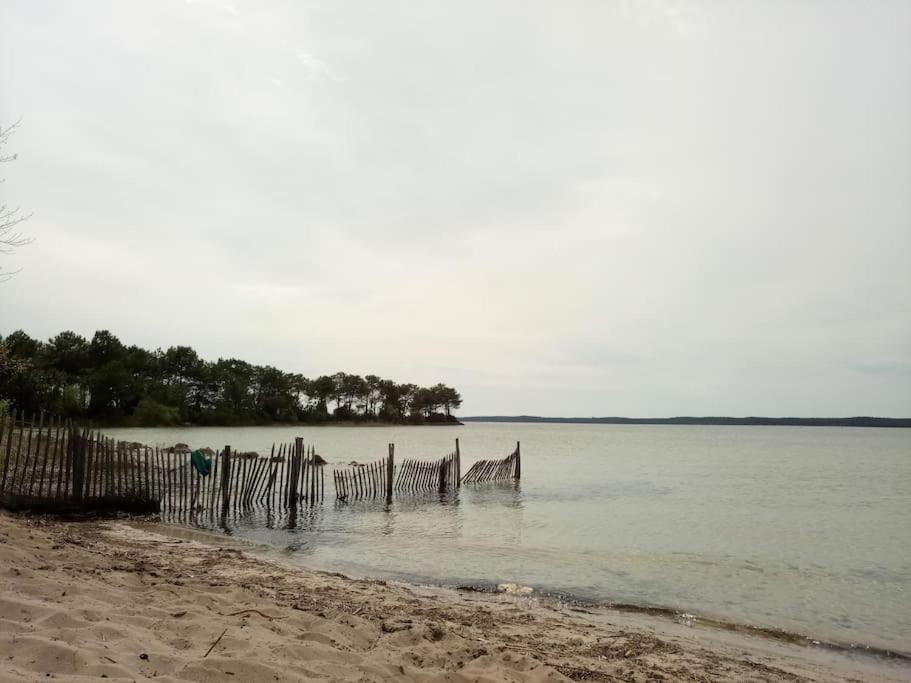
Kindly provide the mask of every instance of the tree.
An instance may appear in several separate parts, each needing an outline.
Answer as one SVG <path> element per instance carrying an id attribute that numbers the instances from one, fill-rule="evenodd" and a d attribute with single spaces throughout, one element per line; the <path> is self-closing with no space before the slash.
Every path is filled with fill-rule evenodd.
<path id="1" fill-rule="evenodd" d="M 447 417 L 451 417 L 451 409 L 457 409 L 462 405 L 462 400 L 458 391 L 441 383 L 434 386 L 431 390 L 434 396 L 435 405 L 442 406 Z"/>
<path id="2" fill-rule="evenodd" d="M 396 421 L 402 421 L 402 416 L 400 408 L 400 397 L 401 393 L 399 384 L 392 380 L 381 380 L 379 387 L 380 400 L 382 407 L 379 412 L 380 416 L 384 419 L 391 422 Z"/>
<path id="3" fill-rule="evenodd" d="M 59 370 L 68 375 L 79 376 L 87 366 L 89 346 L 85 338 L 71 331 L 64 331 L 49 340 L 44 348 L 46 365 Z"/>
<path id="4" fill-rule="evenodd" d="M 99 330 L 89 340 L 73 331 L 64 331 L 43 342 L 18 329 L 0 340 L 0 404 L 30 413 L 44 410 L 64 417 L 150 426 L 181 423 L 226 425 L 278 421 L 282 422 L 372 419 L 401 423 L 444 420 L 439 410 L 440 405 L 448 411 L 460 404 L 459 394 L 442 383 L 428 389 L 380 378 L 340 372 L 311 380 L 298 373 L 288 373 L 271 366 L 258 366 L 236 359 L 203 360 L 190 346 L 173 346 L 165 351 L 124 345 L 111 331 Z M 328 402 L 336 401 L 332 417 L 328 408 Z"/>
<path id="5" fill-rule="evenodd" d="M 412 415 L 416 412 L 419 414 L 420 410 L 415 410 L 415 399 L 416 395 L 419 390 L 418 386 L 412 383 L 404 383 L 397 386 L 398 396 L 397 401 L 398 417 L 398 421 L 402 422 L 406 422 L 406 417 Z"/>
<path id="6" fill-rule="evenodd" d="M 107 330 L 99 330 L 95 332 L 89 345 L 88 354 L 92 366 L 96 368 L 110 362 L 122 359 L 125 350 L 124 346 L 117 337 Z"/>
<path id="7" fill-rule="evenodd" d="M 0 342 L 0 396 L 9 396 L 15 379 L 27 370 L 27 363 L 20 358 L 17 358 L 11 351 L 9 346 L 4 342 Z"/>
<path id="8" fill-rule="evenodd" d="M 0 255 L 12 255 L 17 248 L 24 246 L 33 241 L 18 230 L 19 224 L 28 219 L 31 215 L 21 214 L 19 206 L 13 207 L 4 202 L 0 202 Z M 7 155 L 3 154 L 2 149 L 19 126 L 19 120 L 6 128 L 0 127 L 0 163 L 11 162 L 17 158 L 17 154 Z M 14 275 L 16 271 L 4 271 L 0 266 L 0 282 L 4 282 Z M 0 179 L 1 184 L 4 179 Z"/>
<path id="9" fill-rule="evenodd" d="M 220 424 L 229 424 L 241 421 L 253 421 L 256 416 L 256 407 L 253 394 L 253 388 L 255 372 L 253 366 L 241 360 L 235 359 L 219 359 L 214 365 L 211 374 L 211 389 L 214 395 L 214 409 L 213 422 Z"/>
<path id="10" fill-rule="evenodd" d="M 344 374 L 343 389 L 347 411 L 351 414 L 355 414 L 355 402 L 364 397 L 367 392 L 367 385 L 364 379 L 360 375 L 352 374 Z"/>
<path id="11" fill-rule="evenodd" d="M 12 356 L 21 359 L 34 359 L 38 352 L 40 345 L 39 341 L 32 338 L 22 330 L 16 330 L 8 335 L 4 341 L 4 343 Z"/>
<path id="12" fill-rule="evenodd" d="M 255 393 L 257 409 L 262 417 L 270 421 L 290 422 L 298 419 L 299 407 L 294 392 L 294 376 L 270 366 L 256 368 L 256 389 Z"/>
<path id="13" fill-rule="evenodd" d="M 335 412 L 338 413 L 341 409 L 343 400 L 345 396 L 344 392 L 346 373 L 340 371 L 332 375 L 333 387 L 333 391 L 331 397 L 335 402 L 336 404 Z"/>
<path id="14" fill-rule="evenodd" d="M 429 419 L 434 413 L 437 406 L 435 393 L 432 388 L 418 388 L 414 393 L 411 409 L 412 415 L 418 414 L 423 416 L 425 419 Z"/>
<path id="15" fill-rule="evenodd" d="M 311 399 L 315 399 L 315 403 L 311 408 L 314 413 L 321 416 L 328 416 L 328 401 L 335 396 L 335 382 L 333 377 L 324 375 L 318 377 L 310 382 L 308 393 Z"/>
<path id="16" fill-rule="evenodd" d="M 376 407 L 381 395 L 380 387 L 383 381 L 378 375 L 369 374 L 364 377 L 365 385 L 364 406 L 365 404 L 365 415 L 376 418 Z"/>

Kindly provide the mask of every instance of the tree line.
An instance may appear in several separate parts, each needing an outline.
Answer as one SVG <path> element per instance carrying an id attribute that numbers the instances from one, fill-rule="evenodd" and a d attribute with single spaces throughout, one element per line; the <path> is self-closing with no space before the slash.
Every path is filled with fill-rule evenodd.
<path id="1" fill-rule="evenodd" d="M 60 333 L 43 343 L 20 330 L 0 338 L 0 402 L 30 412 L 44 410 L 61 416 L 110 424 L 149 426 L 181 424 L 226 425 L 278 422 L 382 422 L 403 424 L 456 423 L 452 411 L 462 406 L 460 392 L 441 383 L 427 388 L 371 375 L 363 376 L 341 372 L 309 379 L 300 374 L 284 372 L 272 366 L 259 366 L 233 358 L 205 361 L 189 345 L 151 351 L 123 343 L 108 330 L 98 330 L 90 340 L 69 330 Z"/>

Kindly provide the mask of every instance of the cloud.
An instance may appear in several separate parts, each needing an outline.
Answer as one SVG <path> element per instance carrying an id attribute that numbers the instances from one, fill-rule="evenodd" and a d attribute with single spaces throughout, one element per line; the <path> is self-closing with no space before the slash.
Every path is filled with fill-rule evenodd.
<path id="1" fill-rule="evenodd" d="M 295 53 L 298 60 L 303 66 L 307 72 L 306 79 L 310 81 L 329 81 L 337 83 L 344 82 L 344 78 L 337 74 L 327 66 L 324 62 L 300 48 L 296 48 Z"/>
<path id="2" fill-rule="evenodd" d="M 239 14 L 237 8 L 233 3 L 225 2 L 221 0 L 184 0 L 189 5 L 199 5 L 220 11 L 235 16 Z"/>
<path id="3" fill-rule="evenodd" d="M 24 120 L 8 149 L 20 157 L 3 169 L 2 200 L 35 214 L 25 227 L 37 240 L 3 267 L 22 272 L 0 288 L 0 335 L 21 327 L 42 338 L 68 327 L 88 335 L 97 327 L 113 328 L 128 342 L 153 347 L 192 343 L 205 357 L 235 356 L 309 374 L 339 369 L 460 386 L 468 413 L 911 415 L 907 351 L 911 346 L 911 128 L 911 5 L 904 3 L 763 2 L 540 3 L 434 6 L 407 2 L 197 4 L 99 1 L 48 11 L 26 0 L 5 4 L 0 46 L 16 59 L 0 60 L 0 121 Z"/>
<path id="4" fill-rule="evenodd" d="M 669 28 L 680 37 L 688 39 L 695 39 L 705 37 L 705 33 L 708 29 L 707 11 L 704 3 L 687 0 L 627 0 L 622 6 L 625 15 L 633 18 L 642 25 L 651 28 Z"/>

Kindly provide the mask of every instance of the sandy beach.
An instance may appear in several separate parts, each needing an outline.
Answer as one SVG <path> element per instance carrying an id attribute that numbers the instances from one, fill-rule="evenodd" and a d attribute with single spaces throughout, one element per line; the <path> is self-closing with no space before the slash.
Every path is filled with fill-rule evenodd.
<path id="1" fill-rule="evenodd" d="M 545 604 L 533 598 L 407 586 L 311 571 L 293 565 L 282 553 L 214 536 L 209 537 L 144 522 L 112 521 L 68 522 L 0 513 L 0 679 L 7 681 L 65 680 L 266 681 L 326 679 L 336 681 L 615 681 L 690 680 L 694 681 L 909 680 L 908 663 L 856 653 L 848 654 L 647 615 Z"/>

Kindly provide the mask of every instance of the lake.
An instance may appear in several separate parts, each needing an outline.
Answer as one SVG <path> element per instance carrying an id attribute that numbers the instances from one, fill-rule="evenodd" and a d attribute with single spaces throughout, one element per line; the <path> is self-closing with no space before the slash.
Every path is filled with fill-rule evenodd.
<path id="1" fill-rule="evenodd" d="M 187 444 L 268 453 L 273 441 L 289 441 L 299 435 L 331 464 L 379 459 L 393 441 L 397 458 L 436 459 L 454 450 L 454 438 L 460 438 L 463 474 L 476 459 L 505 457 L 522 441 L 522 481 L 517 485 L 467 485 L 453 495 L 395 499 L 392 505 L 334 502 L 328 472 L 325 504 L 300 511 L 289 530 L 288 519 L 261 509 L 231 520 L 229 533 L 286 549 L 304 565 L 348 574 L 447 585 L 519 582 L 542 592 L 594 601 L 658 607 L 745 624 L 781 629 L 828 641 L 911 652 L 911 430 L 808 427 L 747 427 L 470 423 L 461 427 L 285 427 L 125 429 L 108 431 L 110 436 L 155 445 Z"/>

